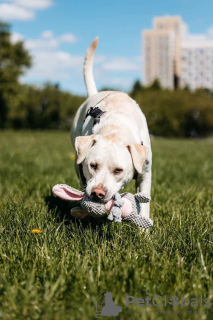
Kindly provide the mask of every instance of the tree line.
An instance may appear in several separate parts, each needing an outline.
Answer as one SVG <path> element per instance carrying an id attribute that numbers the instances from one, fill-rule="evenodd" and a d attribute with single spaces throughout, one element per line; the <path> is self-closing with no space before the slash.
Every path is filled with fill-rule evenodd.
<path id="1" fill-rule="evenodd" d="M 202 137 L 210 135 L 213 133 L 213 91 L 206 89 L 201 89 L 191 92 L 187 86 L 183 89 L 177 89 L 173 91 L 162 89 L 158 80 L 155 80 L 151 86 L 144 88 L 139 81 L 136 82 L 130 94 L 140 105 L 146 117 L 149 127 L 150 132 L 154 135 L 169 137 Z"/>
<path id="2" fill-rule="evenodd" d="M 70 130 L 73 118 L 76 111 L 85 98 L 60 90 L 59 84 L 46 84 L 41 88 L 34 86 L 21 84 L 19 78 L 27 69 L 31 67 L 32 60 L 24 45 L 23 41 L 19 41 L 14 44 L 11 40 L 10 25 L 0 22 L 0 128 L 27 129 L 55 129 Z M 150 87 L 143 87 L 139 81 L 136 81 L 129 95 L 138 102 L 146 116 L 149 128 L 151 134 L 156 135 L 170 137 L 187 137 L 191 136 L 196 137 L 206 136 L 213 133 L 213 91 L 209 90 L 198 90 L 191 92 L 188 88 L 180 89 L 173 91 L 162 89 L 157 79 Z"/>

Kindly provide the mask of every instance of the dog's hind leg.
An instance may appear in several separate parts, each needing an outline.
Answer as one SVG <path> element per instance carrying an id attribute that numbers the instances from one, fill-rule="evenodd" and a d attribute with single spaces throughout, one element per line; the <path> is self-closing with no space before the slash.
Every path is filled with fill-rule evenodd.
<path id="1" fill-rule="evenodd" d="M 146 160 L 143 166 L 143 169 L 142 174 L 138 175 L 138 177 L 136 181 L 136 191 L 137 193 L 140 192 L 145 194 L 150 197 L 151 193 L 151 167 L 152 163 L 151 158 L 148 160 Z M 145 218 L 149 218 L 150 212 L 150 203 L 142 203 L 141 206 L 141 215 Z"/>

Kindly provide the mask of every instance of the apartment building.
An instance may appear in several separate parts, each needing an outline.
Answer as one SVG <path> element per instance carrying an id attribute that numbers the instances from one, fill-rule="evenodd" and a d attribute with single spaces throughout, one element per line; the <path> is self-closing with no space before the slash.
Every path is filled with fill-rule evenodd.
<path id="1" fill-rule="evenodd" d="M 151 30 L 144 31 L 144 62 L 145 60 L 144 67 L 144 81 L 145 85 L 151 84 L 156 78 L 160 79 L 161 85 L 166 88 L 173 89 L 174 64 L 175 54 L 175 37 L 173 32 L 169 30 L 155 30 L 155 33 Z"/>
<path id="2" fill-rule="evenodd" d="M 156 79 L 158 78 L 163 88 L 173 89 L 177 87 L 183 87 L 187 86 L 193 90 L 197 88 L 213 88 L 213 41 L 208 40 L 202 41 L 196 41 L 190 40 L 187 25 L 182 20 L 181 16 L 166 16 L 164 17 L 156 17 L 153 21 L 153 30 L 143 30 L 143 46 L 144 68 L 144 84 L 148 86 Z"/>
<path id="3" fill-rule="evenodd" d="M 187 41 L 182 43 L 181 50 L 181 58 L 180 56 L 181 65 L 180 87 L 188 86 L 190 89 L 194 90 L 198 88 L 204 88 L 213 89 L 213 41 Z"/>

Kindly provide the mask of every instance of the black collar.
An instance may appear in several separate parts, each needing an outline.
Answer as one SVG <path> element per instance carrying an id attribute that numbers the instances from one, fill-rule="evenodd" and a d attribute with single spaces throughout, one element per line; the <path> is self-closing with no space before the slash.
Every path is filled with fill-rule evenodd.
<path id="1" fill-rule="evenodd" d="M 93 126 L 94 126 L 98 123 L 100 123 L 100 119 L 101 117 L 105 112 L 103 111 L 98 107 L 95 106 L 97 105 L 102 101 L 106 99 L 111 93 L 108 94 L 97 103 L 96 104 L 94 107 L 90 107 L 87 112 L 84 120 L 84 123 L 86 119 L 89 115 L 90 116 L 94 118 L 94 121 Z"/>
<path id="2" fill-rule="evenodd" d="M 84 121 L 85 121 L 88 116 L 90 116 L 94 118 L 93 126 L 94 126 L 98 123 L 100 123 L 100 120 L 101 116 L 106 112 L 104 112 L 97 107 L 90 107 L 86 114 Z"/>

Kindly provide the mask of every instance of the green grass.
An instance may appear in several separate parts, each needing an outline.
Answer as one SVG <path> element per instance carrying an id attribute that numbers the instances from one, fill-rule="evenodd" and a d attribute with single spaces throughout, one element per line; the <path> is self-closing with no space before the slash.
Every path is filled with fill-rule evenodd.
<path id="1" fill-rule="evenodd" d="M 213 319 L 213 313 L 213 231 L 212 201 L 213 197 L 213 144 L 211 140 L 193 141 L 156 139 L 152 140 L 153 154 L 153 177 L 151 211 L 154 227 L 144 232 L 130 224 L 110 224 L 91 218 L 83 222 L 76 221 L 69 215 L 69 204 L 53 197 L 51 193 L 52 186 L 58 183 L 66 183 L 78 188 L 79 184 L 74 171 L 74 164 L 70 157 L 72 150 L 68 133 L 52 132 L 0 132 L 0 294 L 0 311 L 3 319 L 95 319 L 95 303 L 91 301 L 102 291 L 111 291 L 115 303 L 124 309 L 117 319 Z M 193 298 L 211 298 L 211 308 L 199 307 L 138 307 L 135 303 L 129 306 L 129 311 L 125 304 L 125 298 L 129 294 L 137 299 L 159 295 Z M 44 233 L 36 235 L 30 231 L 34 228 L 40 228 Z M 189 312 L 179 315 L 167 313 L 183 310 Z M 132 182 L 126 190 L 134 193 L 134 186 Z"/>

